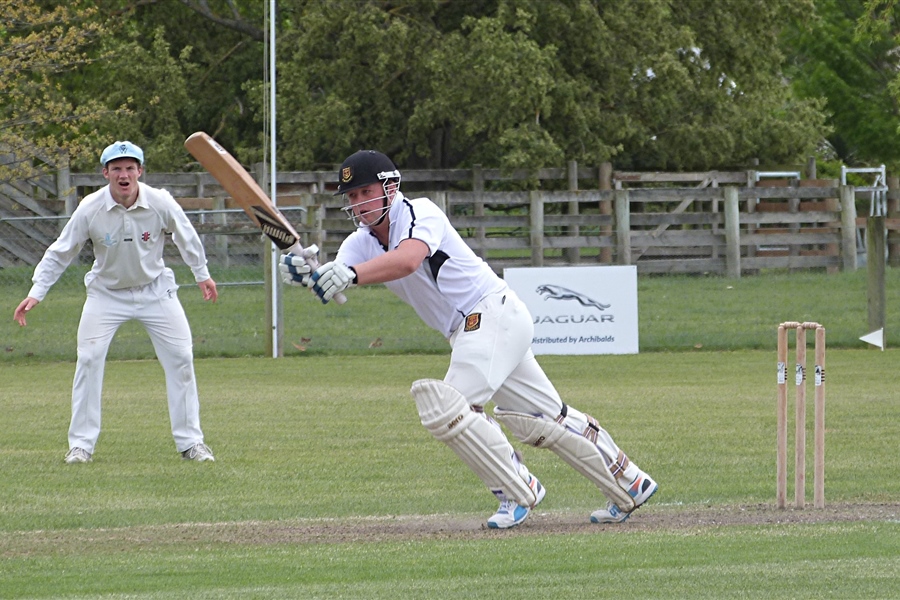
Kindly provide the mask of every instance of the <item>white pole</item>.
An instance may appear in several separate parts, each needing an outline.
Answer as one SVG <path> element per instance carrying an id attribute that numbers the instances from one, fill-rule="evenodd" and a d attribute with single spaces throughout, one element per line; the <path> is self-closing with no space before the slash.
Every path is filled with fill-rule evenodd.
<path id="1" fill-rule="evenodd" d="M 277 206 L 276 179 L 277 170 L 276 151 L 276 81 L 275 46 L 276 0 L 270 0 L 269 21 L 269 52 L 270 96 L 269 104 L 270 108 L 270 167 L 271 171 L 270 180 L 270 195 L 273 205 Z M 280 252 L 274 243 L 270 243 L 272 292 L 271 297 L 272 329 L 272 346 L 273 358 L 277 358 L 281 355 L 280 348 L 280 323 L 279 312 L 281 288 L 279 282 L 278 264 Z"/>

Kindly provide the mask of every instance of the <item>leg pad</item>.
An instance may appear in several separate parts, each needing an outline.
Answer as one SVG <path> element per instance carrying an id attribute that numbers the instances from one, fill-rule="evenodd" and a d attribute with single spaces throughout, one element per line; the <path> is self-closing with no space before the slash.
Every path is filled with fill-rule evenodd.
<path id="1" fill-rule="evenodd" d="M 513 448 L 498 425 L 483 413 L 474 411 L 460 392 L 442 381 L 430 379 L 415 381 L 411 389 L 423 426 L 437 439 L 451 448 L 476 474 L 500 500 L 508 499 L 528 508 L 538 501 L 534 492 L 520 473 L 519 466 L 513 457 Z"/>

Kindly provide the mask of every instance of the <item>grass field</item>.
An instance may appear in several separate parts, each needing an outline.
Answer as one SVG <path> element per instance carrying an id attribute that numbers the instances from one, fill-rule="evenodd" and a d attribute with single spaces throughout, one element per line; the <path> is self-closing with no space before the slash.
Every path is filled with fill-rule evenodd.
<path id="1" fill-rule="evenodd" d="M 550 452 L 520 447 L 549 494 L 524 525 L 505 532 L 482 527 L 496 503 L 472 473 L 422 428 L 407 389 L 416 378 L 444 376 L 448 357 L 438 346 L 424 354 L 295 352 L 283 359 L 201 357 L 197 362 L 205 434 L 218 459 L 214 464 L 192 464 L 179 459 L 169 432 L 162 372 L 155 360 L 116 360 L 107 365 L 103 432 L 91 465 L 64 466 L 73 363 L 30 356 L 13 357 L 0 367 L 0 598 L 621 598 L 898 598 L 900 589 L 900 466 L 896 459 L 900 407 L 894 378 L 899 350 L 866 350 L 856 338 L 865 332 L 864 285 L 859 307 L 859 275 L 745 278 L 736 282 L 715 278 L 652 278 L 639 281 L 642 354 L 627 356 L 543 357 L 539 359 L 567 402 L 597 417 L 633 459 L 658 479 L 661 491 L 626 524 L 591 526 L 587 516 L 603 503 L 597 491 Z M 787 319 L 816 319 L 828 325 L 826 511 L 775 509 L 775 323 Z M 186 299 L 196 336 L 232 335 L 227 310 L 200 314 Z M 371 335 L 368 321 L 321 319 L 322 335 Z M 888 323 L 898 318 L 897 276 L 892 272 Z M 353 300 L 364 315 L 377 313 L 359 294 Z M 812 302 L 781 288 L 801 284 Z"/>

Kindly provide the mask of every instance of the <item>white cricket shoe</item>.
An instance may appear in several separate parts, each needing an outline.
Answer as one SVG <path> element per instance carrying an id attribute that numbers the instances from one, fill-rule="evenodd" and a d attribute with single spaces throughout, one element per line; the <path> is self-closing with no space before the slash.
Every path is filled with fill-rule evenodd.
<path id="1" fill-rule="evenodd" d="M 80 447 L 72 447 L 66 454 L 64 459 L 67 464 L 87 463 L 92 461 L 92 454 Z"/>
<path id="2" fill-rule="evenodd" d="M 215 459 L 210 448 L 205 444 L 201 442 L 182 452 L 182 458 L 186 460 L 191 460 L 199 462 L 210 461 L 214 463 Z"/>
<path id="3" fill-rule="evenodd" d="M 530 507 L 520 505 L 511 500 L 506 500 L 502 501 L 496 513 L 488 519 L 487 523 L 489 528 L 496 529 L 504 529 L 513 527 L 522 523 L 527 518 L 531 511 L 543 498 L 546 492 L 545 488 L 541 485 L 537 478 L 529 474 L 529 479 L 528 484 L 535 493 L 536 499 L 535 503 Z"/>
<path id="4" fill-rule="evenodd" d="M 635 478 L 625 489 L 634 500 L 635 507 L 630 511 L 623 511 L 617 505 L 610 501 L 605 509 L 599 509 L 591 514 L 591 522 L 603 524 L 608 523 L 620 523 L 626 521 L 634 511 L 646 502 L 658 489 L 658 484 L 642 471 L 641 470 Z"/>

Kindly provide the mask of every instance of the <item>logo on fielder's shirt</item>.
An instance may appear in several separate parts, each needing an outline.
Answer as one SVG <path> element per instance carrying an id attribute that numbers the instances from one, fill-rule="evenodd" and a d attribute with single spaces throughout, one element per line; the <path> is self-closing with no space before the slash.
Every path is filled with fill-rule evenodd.
<path id="1" fill-rule="evenodd" d="M 473 313 L 468 315 L 467 315 L 465 319 L 464 332 L 468 332 L 475 331 L 479 329 L 481 324 L 481 313 Z"/>
<path id="2" fill-rule="evenodd" d="M 141 235 L 141 240 L 145 242 L 149 241 L 150 239 L 150 233 L 145 231 Z"/>

